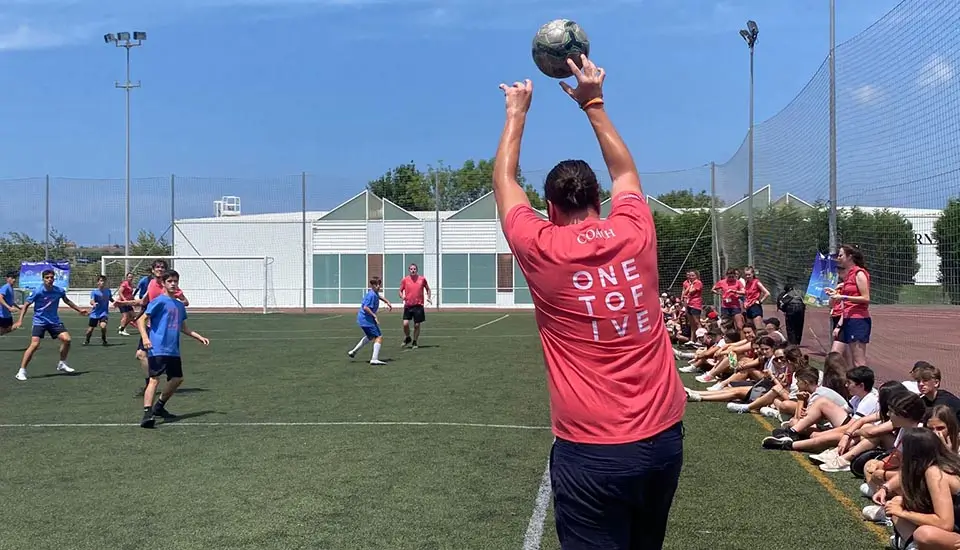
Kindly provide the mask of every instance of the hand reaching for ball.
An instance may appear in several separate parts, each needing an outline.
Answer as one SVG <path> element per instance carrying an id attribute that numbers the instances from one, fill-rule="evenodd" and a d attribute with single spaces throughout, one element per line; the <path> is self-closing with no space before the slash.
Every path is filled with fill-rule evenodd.
<path id="1" fill-rule="evenodd" d="M 582 70 L 572 59 L 567 58 L 567 64 L 577 81 L 577 87 L 573 88 L 565 82 L 561 81 L 560 86 L 569 96 L 582 106 L 589 101 L 595 99 L 602 98 L 602 87 L 605 76 L 605 72 L 603 68 L 599 68 L 585 55 L 581 55 Z"/>
<path id="2" fill-rule="evenodd" d="M 500 84 L 499 88 L 504 92 L 505 98 L 507 115 L 525 115 L 528 111 L 531 104 L 533 89 L 532 81 L 528 79 L 523 82 L 516 82 L 511 86 L 504 84 Z"/>

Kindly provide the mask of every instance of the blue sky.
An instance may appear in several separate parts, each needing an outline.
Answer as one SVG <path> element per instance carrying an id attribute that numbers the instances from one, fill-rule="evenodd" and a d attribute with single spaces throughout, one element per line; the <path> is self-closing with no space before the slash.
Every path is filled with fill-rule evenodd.
<path id="1" fill-rule="evenodd" d="M 155 228 L 169 208 L 169 174 L 203 177 L 178 184 L 177 217 L 210 215 L 213 199 L 222 194 L 240 194 L 246 212 L 297 210 L 300 206 L 298 172 L 310 172 L 309 209 L 328 209 L 357 192 L 369 181 L 401 162 L 460 164 L 464 159 L 492 157 L 503 119 L 499 82 L 532 77 L 536 91 L 521 163 L 534 179 L 562 158 L 581 157 L 598 166 L 601 158 L 583 117 L 553 81 L 537 73 L 530 56 L 530 39 L 539 25 L 558 16 L 576 19 L 590 35 L 594 60 L 607 69 L 607 107 L 645 172 L 682 169 L 730 159 L 741 145 L 747 127 L 748 51 L 737 31 L 752 17 L 761 27 L 756 56 L 756 114 L 758 123 L 784 109 L 820 68 L 828 49 L 828 0 L 162 0 L 0 0 L 0 149 L 5 152 L 1 178 L 39 178 L 0 183 L 0 188 L 24 196 L 28 208 L 42 208 L 42 195 L 22 187 L 43 186 L 43 175 L 77 178 L 123 178 L 124 142 L 123 93 L 113 87 L 124 71 L 123 50 L 103 44 L 104 32 L 146 30 L 150 39 L 133 53 L 133 77 L 144 85 L 133 92 L 133 177 L 160 179 L 135 183 L 134 225 Z M 54 180 L 52 224 L 84 242 L 105 242 L 122 234 L 122 183 Z M 861 32 L 897 4 L 894 0 L 839 0 L 837 10 L 837 40 L 842 43 Z M 885 92 L 867 78 L 838 82 L 838 96 L 860 107 L 881 101 Z M 648 192 L 656 194 L 674 187 L 706 187 L 701 170 L 675 176 L 646 177 Z M 770 140 L 805 130 L 806 118 L 826 119 L 825 110 L 812 109 Z M 958 10 L 947 0 L 924 0 L 922 13 Z M 849 59 L 847 74 L 869 74 L 869 60 Z M 952 58 L 940 57 L 934 74 L 953 73 Z M 729 184 L 729 196 L 743 195 L 737 184 Z M 85 228 L 77 218 L 104 220 Z M 956 56 L 956 38 L 944 55 Z"/>

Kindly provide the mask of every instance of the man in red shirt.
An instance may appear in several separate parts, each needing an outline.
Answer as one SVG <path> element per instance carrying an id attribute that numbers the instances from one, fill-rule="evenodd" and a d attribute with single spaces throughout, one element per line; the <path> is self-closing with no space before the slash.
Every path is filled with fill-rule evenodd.
<path id="1" fill-rule="evenodd" d="M 562 161 L 548 173 L 544 187 L 550 221 L 539 219 L 516 180 L 521 139 L 532 94 L 531 81 L 500 86 L 506 97 L 506 122 L 496 157 L 493 186 L 504 234 L 529 285 L 534 302 L 547 373 L 554 441 L 549 464 L 558 536 L 562 549 L 662 549 L 667 521 L 682 466 L 685 395 L 659 308 L 656 236 L 652 215 L 643 195 L 633 158 L 603 109 L 602 88 L 605 73 L 583 55 L 583 69 L 568 61 L 579 85 L 575 89 L 561 82 L 561 87 L 581 106 L 594 130 L 612 181 L 613 206 L 607 220 L 600 220 L 600 187 L 594 171 L 583 160 Z"/>
<path id="2" fill-rule="evenodd" d="M 420 325 L 425 321 L 424 296 L 426 292 L 426 302 L 431 304 L 431 295 L 430 288 L 425 277 L 419 275 L 417 264 L 411 263 L 408 269 L 409 275 L 403 278 L 400 284 L 399 295 L 404 304 L 403 317 L 403 327 L 405 338 L 403 344 L 404 348 L 411 345 L 413 349 L 417 349 L 420 332 Z M 409 324 L 412 319 L 414 326 L 414 333 L 411 341 Z"/>

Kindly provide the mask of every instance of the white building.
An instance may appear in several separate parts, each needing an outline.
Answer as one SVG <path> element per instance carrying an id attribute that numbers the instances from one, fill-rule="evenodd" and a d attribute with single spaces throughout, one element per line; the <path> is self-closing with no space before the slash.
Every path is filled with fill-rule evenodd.
<path id="1" fill-rule="evenodd" d="M 173 239 L 174 255 L 181 258 L 174 263 L 193 306 L 202 308 L 261 309 L 357 307 L 372 275 L 383 277 L 386 296 L 393 301 L 408 265 L 415 262 L 433 290 L 434 302 L 446 307 L 532 307 L 530 292 L 502 234 L 492 193 L 455 212 L 440 212 L 439 222 L 434 212 L 409 212 L 365 190 L 328 212 L 303 212 L 243 215 L 238 197 L 225 197 L 216 204 L 217 217 L 176 220 Z M 936 284 L 940 261 L 930 235 L 941 210 L 889 209 L 910 219 L 918 240 L 920 271 L 916 277 L 917 284 Z M 754 193 L 754 207 L 758 209 L 785 204 L 813 208 L 807 203 L 790 194 L 773 201 L 769 185 Z M 680 212 L 648 196 L 653 211 L 672 216 Z M 205 258 L 226 256 L 269 259 L 210 260 Z M 745 199 L 723 210 L 745 209 Z M 610 203 L 602 204 L 602 214 L 608 214 Z"/>

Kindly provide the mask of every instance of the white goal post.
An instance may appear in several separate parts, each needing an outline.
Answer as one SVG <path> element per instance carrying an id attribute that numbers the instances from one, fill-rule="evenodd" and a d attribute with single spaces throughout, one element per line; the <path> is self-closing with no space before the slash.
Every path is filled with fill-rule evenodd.
<path id="1" fill-rule="evenodd" d="M 262 313 L 268 313 L 271 294 L 270 267 L 274 259 L 268 256 L 138 256 L 109 255 L 101 257 L 101 275 L 108 275 L 108 266 L 118 263 L 122 266 L 128 263 L 151 263 L 156 260 L 164 260 L 181 274 L 181 286 L 193 305 L 202 310 L 206 308 L 236 310 L 262 309 Z M 144 273 L 145 269 L 137 269 L 134 274 Z"/>

